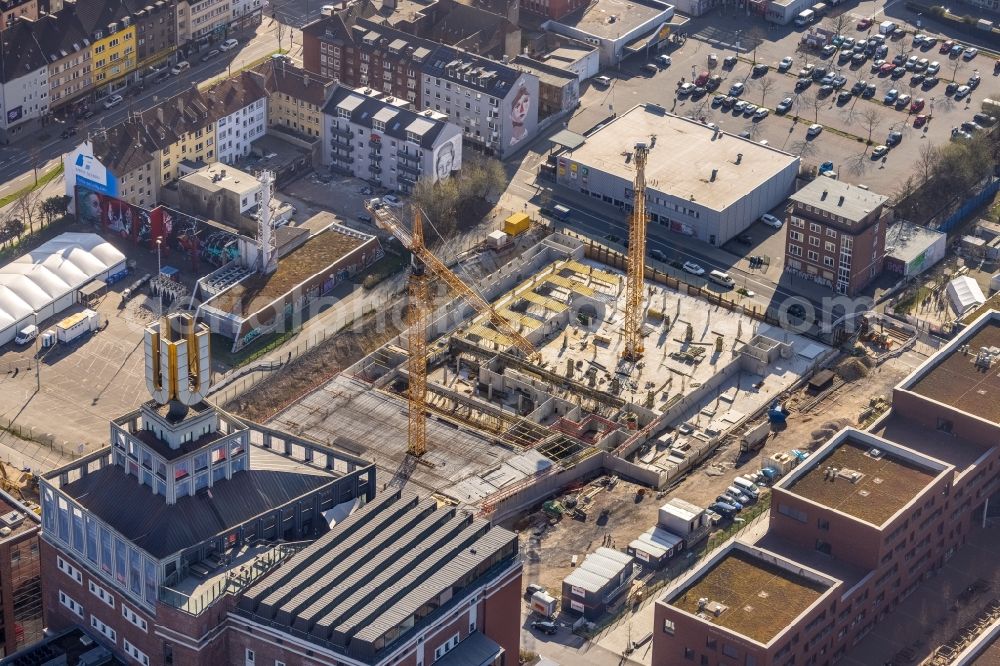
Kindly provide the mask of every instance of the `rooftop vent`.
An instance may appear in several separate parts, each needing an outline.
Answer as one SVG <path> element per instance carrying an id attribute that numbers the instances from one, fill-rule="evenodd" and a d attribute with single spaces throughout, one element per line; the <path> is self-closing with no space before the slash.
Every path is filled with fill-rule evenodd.
<path id="1" fill-rule="evenodd" d="M 710 181 L 713 182 L 717 179 L 718 169 L 712 169 Z"/>
<path id="2" fill-rule="evenodd" d="M 876 448 L 872 448 L 866 453 L 869 457 L 875 460 L 879 460 L 883 457 L 884 453 L 881 449 Z"/>
<path id="3" fill-rule="evenodd" d="M 743 155 L 742 153 L 737 153 L 735 164 L 736 163 L 737 165 L 741 164 L 742 159 Z"/>
<path id="4" fill-rule="evenodd" d="M 845 197 L 842 195 L 839 197 L 838 206 L 843 206 L 843 205 L 845 201 Z"/>
<path id="5" fill-rule="evenodd" d="M 820 198 L 822 202 L 824 200 L 825 200 L 828 194 L 828 190 L 824 190 Z"/>
<path id="6" fill-rule="evenodd" d="M 24 514 L 18 511 L 14 510 L 0 516 L 0 523 L 12 529 L 17 527 L 23 522 L 25 518 Z"/>

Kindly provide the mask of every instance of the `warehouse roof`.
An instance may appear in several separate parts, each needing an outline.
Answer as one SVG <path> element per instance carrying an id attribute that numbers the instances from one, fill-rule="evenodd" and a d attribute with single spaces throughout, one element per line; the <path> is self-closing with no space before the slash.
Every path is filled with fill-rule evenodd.
<path id="1" fill-rule="evenodd" d="M 590 168 L 602 171 L 632 183 L 635 176 L 635 160 L 622 155 L 624 150 L 631 152 L 637 143 L 644 143 L 650 148 L 646 171 L 646 181 L 649 189 L 665 193 L 691 202 L 692 206 L 721 211 L 751 195 L 777 175 L 789 169 L 797 169 L 799 158 L 786 152 L 723 132 L 718 132 L 699 122 L 673 115 L 657 105 L 647 104 L 637 106 L 619 116 L 589 136 L 581 147 L 559 154 L 559 163 L 568 158 Z"/>
<path id="2" fill-rule="evenodd" d="M 246 593 L 240 603 L 240 610 L 276 625 L 292 628 L 318 643 L 363 658 L 374 657 L 376 641 L 388 635 L 386 648 L 423 626 L 427 608 L 437 609 L 462 598 L 462 588 L 516 561 L 517 535 L 453 508 L 439 509 L 433 498 L 423 499 L 398 490 L 381 493 L 363 508 L 340 522 L 328 533 L 294 557 L 276 573 Z"/>
<path id="3" fill-rule="evenodd" d="M 88 233 L 64 233 L 0 268 L 0 330 L 20 321 L 63 297 L 109 269 L 125 261 L 125 256 L 109 243 L 96 234 Z"/>

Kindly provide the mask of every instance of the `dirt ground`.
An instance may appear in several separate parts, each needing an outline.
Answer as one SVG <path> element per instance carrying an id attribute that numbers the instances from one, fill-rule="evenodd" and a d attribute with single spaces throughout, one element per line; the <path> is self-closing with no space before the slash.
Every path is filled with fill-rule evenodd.
<path id="1" fill-rule="evenodd" d="M 525 556 L 524 585 L 538 582 L 558 597 L 561 592 L 561 580 L 572 571 L 571 557 L 576 554 L 580 559 L 604 544 L 623 551 L 632 540 L 657 523 L 659 509 L 669 498 L 678 497 L 700 506 L 708 506 L 740 474 L 760 469 L 762 461 L 774 453 L 792 449 L 813 450 L 841 427 L 857 426 L 859 417 L 873 396 L 891 397 L 891 388 L 912 370 L 912 364 L 898 359 L 892 359 L 864 376 L 835 387 L 820 400 L 805 389 L 796 392 L 785 401 L 791 413 L 785 428 L 771 432 L 762 450 L 751 454 L 740 454 L 739 443 L 735 441 L 725 444 L 678 484 L 662 493 L 647 492 L 640 502 L 635 502 L 638 485 L 621 479 L 613 489 L 602 487 L 600 479 L 584 486 L 566 489 L 557 499 L 564 501 L 567 496 L 584 494 L 590 488 L 601 487 L 590 504 L 588 519 L 583 522 L 566 515 L 555 525 L 539 510 L 510 525 L 522 534 L 522 551 Z"/>
<path id="2" fill-rule="evenodd" d="M 258 422 L 265 422 L 290 403 L 315 389 L 330 379 L 338 372 L 354 363 L 398 334 L 399 330 L 392 323 L 403 320 L 403 315 L 380 317 L 369 315 L 360 327 L 339 333 L 287 364 L 266 380 L 227 404 L 225 408 L 237 415 Z M 398 301 L 392 307 L 403 308 L 403 301 Z"/>

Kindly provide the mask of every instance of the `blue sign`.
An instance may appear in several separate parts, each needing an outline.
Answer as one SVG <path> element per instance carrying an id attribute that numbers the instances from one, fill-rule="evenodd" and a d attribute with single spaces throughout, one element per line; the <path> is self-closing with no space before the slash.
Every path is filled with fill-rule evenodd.
<path id="1" fill-rule="evenodd" d="M 8 110 L 6 116 L 6 120 L 8 125 L 16 122 L 22 118 L 23 114 L 22 108 L 23 107 L 19 106 Z"/>
<path id="2" fill-rule="evenodd" d="M 107 196 L 117 197 L 117 179 L 95 158 L 82 153 L 77 155 L 74 164 L 76 175 L 76 185 Z"/>

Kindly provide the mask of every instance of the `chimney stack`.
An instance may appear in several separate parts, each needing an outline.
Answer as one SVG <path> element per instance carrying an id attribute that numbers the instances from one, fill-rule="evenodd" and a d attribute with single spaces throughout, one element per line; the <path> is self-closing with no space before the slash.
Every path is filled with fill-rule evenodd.
<path id="1" fill-rule="evenodd" d="M 308 87 L 310 82 L 310 78 L 308 74 L 304 74 L 302 78 L 303 80 L 303 86 Z"/>
<path id="2" fill-rule="evenodd" d="M 179 113 L 183 114 L 184 110 L 184 101 L 183 97 L 178 97 L 176 105 Z"/>
<path id="3" fill-rule="evenodd" d="M 713 182 L 717 179 L 718 169 L 712 169 L 711 176 L 711 182 Z"/>
<path id="4" fill-rule="evenodd" d="M 828 190 L 824 190 L 821 196 L 821 201 L 825 201 L 826 198 L 828 194 Z"/>
<path id="5" fill-rule="evenodd" d="M 742 159 L 743 155 L 742 153 L 738 153 L 736 157 L 736 162 L 734 162 L 738 165 L 741 164 Z"/>
<path id="6" fill-rule="evenodd" d="M 838 206 L 843 206 L 845 199 L 845 198 L 842 194 L 839 198 Z"/>
<path id="7" fill-rule="evenodd" d="M 156 117 L 160 124 L 164 124 L 164 117 L 163 110 L 162 106 L 157 106 L 156 109 Z"/>

